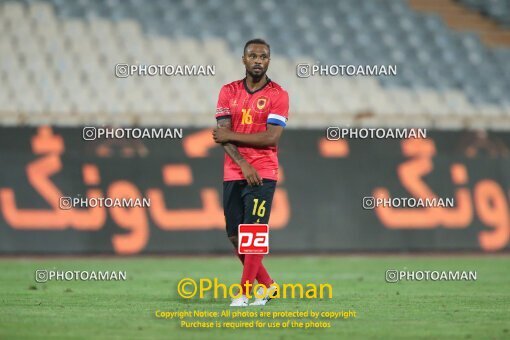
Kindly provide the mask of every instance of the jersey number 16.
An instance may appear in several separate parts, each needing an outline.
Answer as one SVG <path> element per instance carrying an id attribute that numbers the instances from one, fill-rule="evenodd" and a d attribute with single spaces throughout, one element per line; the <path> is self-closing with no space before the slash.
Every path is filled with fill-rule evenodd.
<path id="1" fill-rule="evenodd" d="M 253 122 L 253 118 L 250 113 L 251 109 L 242 109 L 242 118 L 241 125 L 250 124 L 254 123 Z"/>

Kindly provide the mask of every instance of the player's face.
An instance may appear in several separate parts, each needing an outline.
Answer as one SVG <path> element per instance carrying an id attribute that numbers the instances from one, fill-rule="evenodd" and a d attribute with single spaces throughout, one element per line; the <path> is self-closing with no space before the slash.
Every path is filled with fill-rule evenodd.
<path id="1" fill-rule="evenodd" d="M 269 54 L 269 50 L 267 46 L 262 44 L 250 44 L 246 49 L 242 59 L 245 66 L 247 72 L 251 77 L 256 78 L 260 78 L 265 75 L 269 65 L 270 58 Z"/>

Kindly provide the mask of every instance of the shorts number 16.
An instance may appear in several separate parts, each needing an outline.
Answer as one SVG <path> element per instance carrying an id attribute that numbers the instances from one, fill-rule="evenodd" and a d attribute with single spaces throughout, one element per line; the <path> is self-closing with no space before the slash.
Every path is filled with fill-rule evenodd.
<path id="1" fill-rule="evenodd" d="M 252 215 L 256 215 L 260 217 L 264 217 L 266 211 L 265 206 L 266 200 L 262 200 L 259 206 L 259 199 L 254 199 L 254 204 L 253 208 Z"/>

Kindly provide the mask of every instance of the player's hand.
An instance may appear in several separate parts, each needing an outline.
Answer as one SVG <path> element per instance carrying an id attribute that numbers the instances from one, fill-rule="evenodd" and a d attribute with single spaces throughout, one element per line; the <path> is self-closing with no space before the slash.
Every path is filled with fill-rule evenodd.
<path id="1" fill-rule="evenodd" d="M 230 136 L 232 132 L 229 128 L 225 127 L 217 127 L 213 129 L 213 138 L 216 143 L 226 143 L 230 141 Z"/>
<path id="2" fill-rule="evenodd" d="M 263 184 L 262 180 L 255 168 L 247 162 L 243 162 L 241 165 L 241 169 L 243 174 L 247 181 L 249 186 L 258 186 Z"/>

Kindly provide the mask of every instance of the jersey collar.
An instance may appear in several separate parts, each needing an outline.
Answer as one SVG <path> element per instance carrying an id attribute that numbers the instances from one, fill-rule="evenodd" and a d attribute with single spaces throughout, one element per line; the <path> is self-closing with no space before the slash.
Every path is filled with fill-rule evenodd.
<path id="1" fill-rule="evenodd" d="M 251 95 L 255 93 L 264 89 L 271 81 L 271 80 L 266 74 L 266 80 L 267 80 L 266 84 L 265 84 L 260 88 L 254 91 L 250 91 L 247 86 L 246 81 L 246 76 L 243 80 L 243 85 L 245 90 Z"/>

